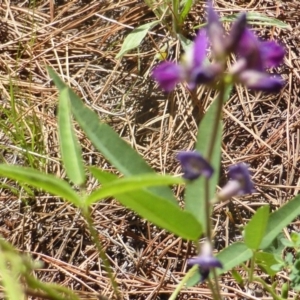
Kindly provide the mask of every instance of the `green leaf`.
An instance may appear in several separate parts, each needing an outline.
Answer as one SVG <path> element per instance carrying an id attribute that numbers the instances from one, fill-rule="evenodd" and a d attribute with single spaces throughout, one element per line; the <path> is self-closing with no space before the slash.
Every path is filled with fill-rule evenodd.
<path id="1" fill-rule="evenodd" d="M 261 13 L 255 12 L 248 12 L 247 14 L 247 18 L 248 24 L 258 25 L 269 26 L 274 26 L 283 29 L 291 29 L 291 25 L 284 23 L 284 22 L 272 17 L 269 17 Z M 227 21 L 232 22 L 236 20 L 239 14 L 233 14 L 222 18 L 221 17 L 221 21 Z"/>
<path id="2" fill-rule="evenodd" d="M 186 38 L 184 35 L 180 34 L 177 35 L 183 49 L 185 53 L 189 51 L 190 47 L 192 47 L 193 43 L 190 39 Z"/>
<path id="3" fill-rule="evenodd" d="M 223 265 L 223 269 L 217 269 L 217 273 L 221 274 L 230 270 L 244 262 L 250 259 L 253 255 L 253 254 L 252 250 L 247 247 L 247 245 L 241 242 L 236 242 L 238 243 L 234 243 L 223 250 L 216 256 L 222 263 Z"/>
<path id="4" fill-rule="evenodd" d="M 248 12 L 247 15 L 247 23 L 249 24 L 267 26 L 274 26 L 281 29 L 285 29 L 290 30 L 292 29 L 290 25 L 284 22 L 272 17 L 269 17 L 263 14 L 256 12 Z M 233 14 L 221 18 L 221 22 L 234 22 L 237 18 L 239 14 Z M 198 29 L 206 26 L 208 24 L 206 23 L 202 23 L 202 24 L 195 26 L 194 29 Z"/>
<path id="5" fill-rule="evenodd" d="M 244 281 L 243 278 L 240 273 L 233 269 L 234 270 L 231 270 L 232 277 L 233 277 L 238 284 L 243 286 L 244 285 Z"/>
<path id="6" fill-rule="evenodd" d="M 183 23 L 187 16 L 190 11 L 193 4 L 193 0 L 186 0 L 185 2 L 184 0 L 184 5 L 182 10 L 180 14 L 181 23 Z"/>
<path id="7" fill-rule="evenodd" d="M 274 276 L 278 273 L 271 267 L 276 264 L 277 264 L 277 260 L 275 259 L 273 254 L 265 252 L 257 252 L 255 255 L 255 263 L 265 272 L 269 275 L 272 276 Z"/>
<path id="8" fill-rule="evenodd" d="M 8 165 L 2 164 L 0 167 L 0 175 L 32 186 L 36 188 L 39 188 L 52 194 L 61 197 L 78 206 L 82 205 L 81 204 L 81 200 L 79 197 L 65 181 L 52 175 L 43 173 L 39 171 L 29 168 L 22 167 L 14 165 Z"/>
<path id="9" fill-rule="evenodd" d="M 250 249 L 257 250 L 259 247 L 265 233 L 269 216 L 269 206 L 267 205 L 259 208 L 245 227 L 245 235 L 244 237 L 245 243 Z"/>
<path id="10" fill-rule="evenodd" d="M 97 150 L 99 150 L 109 162 L 113 165 L 123 174 L 127 176 L 149 173 L 155 173 L 139 154 L 127 143 L 108 125 L 100 122 L 97 114 L 83 104 L 80 98 L 69 88 L 68 88 L 72 111 L 75 118 Z M 177 205 L 177 201 L 169 188 L 165 187 L 150 188 L 152 193 L 155 193 L 160 196 L 165 198 Z M 59 77 L 50 67 L 48 71 L 55 84 L 60 90 L 67 87 Z"/>
<path id="11" fill-rule="evenodd" d="M 290 200 L 276 211 L 271 214 L 270 215 L 266 231 L 266 233 L 261 243 L 260 248 L 260 249 L 264 249 L 268 247 L 281 231 L 288 225 L 298 216 L 300 215 L 300 195 L 299 195 L 294 198 L 295 199 Z"/>
<path id="12" fill-rule="evenodd" d="M 196 217 L 198 221 L 202 223 L 203 229 L 206 232 L 206 225 L 205 200 L 205 178 L 201 177 L 200 178 L 186 185 L 185 198 L 185 209 L 191 212 Z M 200 124 L 200 127 L 198 131 L 196 149 L 198 151 L 205 157 L 207 156 L 209 141 L 212 135 L 213 128 L 212 124 L 216 122 L 215 118 L 217 109 L 218 101 L 214 101 L 209 108 Z M 209 188 L 210 196 L 213 197 L 215 193 L 217 184 L 219 179 L 219 174 L 221 154 L 221 145 L 222 127 L 222 123 L 220 119 L 213 155 L 211 163 L 214 169 L 214 173 L 209 182 Z"/>
<path id="13" fill-rule="evenodd" d="M 0 260 L 0 267 L 1 285 L 4 289 L 5 295 L 6 295 L 5 299 L 25 299 L 24 296 L 23 290 L 18 278 L 19 276 L 19 270 L 22 265 L 22 261 L 21 257 L 14 253 L 9 253 L 1 251 Z"/>
<path id="14" fill-rule="evenodd" d="M 63 88 L 63 89 L 60 93 L 59 99 L 58 122 L 59 132 L 60 148 L 63 162 L 68 176 L 73 183 L 77 185 L 82 185 L 85 181 L 85 175 L 83 161 L 82 163 L 81 149 L 73 129 L 72 123 L 69 93 L 67 88 Z"/>
<path id="15" fill-rule="evenodd" d="M 264 252 L 272 253 L 273 254 L 279 256 L 281 256 L 284 249 L 285 249 L 285 245 L 283 244 L 283 240 L 286 239 L 284 234 L 282 231 L 281 233 L 276 236 L 276 237 L 272 242 L 267 248 L 264 248 Z"/>
<path id="16" fill-rule="evenodd" d="M 116 197 L 117 195 L 144 189 L 145 188 L 156 186 L 167 186 L 175 184 L 183 184 L 186 182 L 180 177 L 175 177 L 167 175 L 149 174 L 144 174 L 122 178 L 118 178 L 112 182 L 104 184 L 101 188 L 94 191 L 86 200 L 86 204 L 90 205 L 102 199 L 113 196 Z M 101 178 L 101 175 L 108 173 L 93 167 L 90 167 L 91 171 L 96 178 Z"/>
<path id="17" fill-rule="evenodd" d="M 144 218 L 160 227 L 165 229 L 187 240 L 198 240 L 202 233 L 201 225 L 191 213 L 181 210 L 179 206 L 161 197 L 151 193 L 147 190 L 139 190 L 134 192 L 128 192 L 116 195 L 116 198 L 120 203 L 134 211 Z M 117 179 L 116 175 L 104 172 L 97 172 L 95 177 L 104 185 L 113 182 Z M 93 173 L 95 176 L 95 169 L 93 169 Z"/>
<path id="18" fill-rule="evenodd" d="M 134 29 L 125 39 L 119 52 L 116 57 L 116 60 L 120 58 L 129 51 L 138 47 L 139 47 L 142 41 L 150 29 L 151 29 L 156 25 L 160 23 L 161 22 L 157 20 L 146 24 L 144 24 Z"/>

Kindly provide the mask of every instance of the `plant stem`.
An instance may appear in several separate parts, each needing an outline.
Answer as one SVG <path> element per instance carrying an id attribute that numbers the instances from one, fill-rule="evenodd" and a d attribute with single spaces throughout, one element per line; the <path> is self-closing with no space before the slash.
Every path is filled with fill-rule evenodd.
<path id="1" fill-rule="evenodd" d="M 221 300 L 219 292 L 219 290 L 217 290 L 217 289 L 213 284 L 211 280 L 212 279 L 208 279 L 208 284 L 210 289 L 212 293 L 213 299 L 216 300 Z"/>
<path id="2" fill-rule="evenodd" d="M 178 25 L 179 19 L 179 0 L 172 0 L 172 16 L 173 30 L 175 34 L 181 33 L 179 31 Z"/>
<path id="3" fill-rule="evenodd" d="M 271 294 L 274 300 L 282 300 L 282 298 L 276 295 L 276 294 L 272 288 L 270 288 L 268 284 L 262 279 L 258 277 L 253 277 L 253 281 L 254 281 L 258 282 L 262 284 L 265 290 Z"/>
<path id="4" fill-rule="evenodd" d="M 89 210 L 86 208 L 82 208 L 82 213 L 88 225 L 88 228 L 91 234 L 93 241 L 94 242 L 99 253 L 99 255 L 104 265 L 105 270 L 107 273 L 109 278 L 115 295 L 116 295 L 116 299 L 119 300 L 121 299 L 120 292 L 119 293 L 118 287 L 111 270 L 110 265 L 104 251 L 95 228 L 92 221 Z"/>
<path id="5" fill-rule="evenodd" d="M 219 128 L 219 124 L 221 117 L 223 105 L 226 93 L 226 85 L 223 79 L 220 83 L 219 94 L 216 100 L 217 101 L 217 109 L 215 122 L 213 123 L 213 127 L 212 136 L 209 142 L 208 149 L 206 156 L 207 162 L 211 163 L 213 151 L 214 151 L 215 141 L 216 140 Z M 206 227 L 206 236 L 209 242 L 212 244 L 212 238 L 211 221 L 210 217 L 211 213 L 211 206 L 212 204 L 209 191 L 209 180 L 205 179 L 205 205 Z M 219 300 L 221 299 L 220 288 L 218 282 L 218 278 L 216 270 L 213 267 L 212 273 L 213 271 L 214 285 L 210 281 L 210 288 L 213 294 L 213 298 Z"/>
<path id="6" fill-rule="evenodd" d="M 194 265 L 186 274 L 179 284 L 178 285 L 170 297 L 169 300 L 175 300 L 178 294 L 179 294 L 181 290 L 187 282 L 194 274 L 197 271 L 198 267 L 197 265 Z"/>
<path id="7" fill-rule="evenodd" d="M 222 112 L 223 105 L 226 93 L 225 83 L 222 79 L 221 83 L 220 81 L 219 94 L 216 100 L 217 101 L 218 101 L 217 105 L 216 120 L 213 124 L 213 127 L 212 136 L 209 142 L 209 145 L 208 150 L 206 154 L 206 158 L 208 162 L 211 162 L 213 152 L 217 135 Z"/>
<path id="8" fill-rule="evenodd" d="M 254 267 L 255 261 L 255 257 L 256 253 L 257 252 L 253 251 L 253 255 L 250 262 L 249 277 L 249 282 L 252 282 L 253 280 Z"/>

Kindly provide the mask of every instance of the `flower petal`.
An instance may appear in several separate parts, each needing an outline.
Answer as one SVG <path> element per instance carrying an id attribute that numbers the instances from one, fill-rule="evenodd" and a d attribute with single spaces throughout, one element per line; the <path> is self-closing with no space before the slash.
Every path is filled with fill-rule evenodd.
<path id="1" fill-rule="evenodd" d="M 221 262 L 215 257 L 211 254 L 212 255 L 206 255 L 202 254 L 194 258 L 189 259 L 187 263 L 192 266 L 194 265 L 198 265 L 199 271 L 201 275 L 201 279 L 200 282 L 204 282 L 208 277 L 211 269 L 214 268 L 223 268 L 223 266 Z"/>
<path id="2" fill-rule="evenodd" d="M 246 29 L 247 22 L 246 13 L 241 13 L 233 24 L 231 28 L 229 36 L 226 42 L 226 50 L 228 54 L 231 52 L 235 51 L 236 48 L 239 44 L 241 37 L 242 39 L 243 34 Z"/>
<path id="3" fill-rule="evenodd" d="M 230 179 L 217 195 L 217 199 L 220 201 L 224 201 L 236 196 L 240 195 L 249 194 L 255 191 L 253 183 L 251 179 L 250 173 L 246 164 L 241 163 L 229 167 L 228 174 L 230 178 Z"/>
<path id="4" fill-rule="evenodd" d="M 241 57 L 246 59 L 247 63 L 247 68 L 250 69 L 254 69 L 259 71 L 263 71 L 264 68 L 260 49 L 260 42 L 252 31 L 246 28 L 243 32 L 238 45 L 237 47 L 237 51 L 238 53 Z"/>
<path id="5" fill-rule="evenodd" d="M 251 193 L 254 191 L 254 187 L 251 178 L 250 173 L 246 164 L 242 163 L 241 163 L 229 167 L 228 172 L 228 174 L 231 179 L 231 180 L 238 181 L 241 185 L 241 189 L 240 194 L 246 194 Z"/>
<path id="6" fill-rule="evenodd" d="M 261 42 L 260 45 L 260 49 L 265 68 L 274 67 L 278 66 L 283 60 L 285 53 L 285 52 L 284 48 L 280 46 L 280 45 L 273 41 L 269 41 L 265 42 Z"/>
<path id="7" fill-rule="evenodd" d="M 204 159 L 200 153 L 192 151 L 184 151 L 178 153 L 177 158 L 179 160 L 182 167 L 184 173 L 183 177 L 190 180 L 194 180 L 198 178 L 198 177 L 202 175 L 207 178 L 211 177 L 214 171 L 210 164 Z"/>
<path id="8" fill-rule="evenodd" d="M 223 69 L 222 65 L 217 63 L 213 63 L 211 64 L 203 65 L 202 67 L 197 70 L 193 70 L 192 77 L 191 75 L 192 81 L 196 84 L 206 84 L 214 82 L 219 76 L 222 73 Z"/>
<path id="9" fill-rule="evenodd" d="M 212 46 L 213 52 L 216 57 L 222 57 L 224 56 L 225 48 L 224 33 L 224 29 L 219 19 L 218 15 L 213 8 L 211 1 L 208 1 L 208 13 L 207 28 L 208 36 Z"/>
<path id="10" fill-rule="evenodd" d="M 241 72 L 238 77 L 240 81 L 248 87 L 248 88 L 259 91 L 263 91 L 271 93 L 275 93 L 280 91 L 284 85 L 284 81 L 278 76 L 273 77 L 269 75 L 266 73 L 260 72 L 253 70 L 247 70 L 242 72 Z"/>
<path id="11" fill-rule="evenodd" d="M 206 57 L 206 53 L 208 46 L 207 35 L 205 30 L 200 30 L 202 31 L 199 31 L 196 38 L 194 42 L 193 49 L 193 68 L 196 68 L 201 67 Z"/>
<path id="12" fill-rule="evenodd" d="M 176 84 L 180 82 L 184 76 L 184 72 L 181 66 L 174 63 L 173 62 L 165 61 L 160 64 L 156 67 L 154 69 L 152 73 L 152 77 L 157 81 L 161 88 L 165 90 L 166 91 L 171 91 L 175 88 Z"/>

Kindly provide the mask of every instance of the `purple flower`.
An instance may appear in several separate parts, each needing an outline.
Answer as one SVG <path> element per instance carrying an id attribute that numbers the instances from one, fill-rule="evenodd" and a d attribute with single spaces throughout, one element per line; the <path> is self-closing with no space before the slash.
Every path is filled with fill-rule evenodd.
<path id="1" fill-rule="evenodd" d="M 243 83 L 249 88 L 255 90 L 273 93 L 278 92 L 281 90 L 284 84 L 283 80 L 278 76 L 271 77 L 271 76 L 264 72 L 260 72 L 253 70 L 245 70 L 239 74 L 239 81 Z"/>
<path id="2" fill-rule="evenodd" d="M 198 177 L 202 175 L 207 178 L 211 177 L 214 171 L 210 164 L 206 161 L 200 153 L 192 151 L 184 151 L 178 153 L 177 158 L 179 161 L 182 167 L 184 173 L 183 177 L 186 179 L 193 180 L 197 179 Z"/>
<path id="3" fill-rule="evenodd" d="M 237 51 L 238 55 L 246 60 L 247 64 L 246 68 L 255 70 L 260 71 L 264 71 L 266 68 L 275 67 L 282 63 L 285 53 L 284 49 L 274 41 L 260 41 L 251 30 L 245 29 L 241 37 L 237 46 Z"/>
<path id="4" fill-rule="evenodd" d="M 232 197 L 240 195 L 249 194 L 255 191 L 247 165 L 243 163 L 239 163 L 241 164 L 234 165 L 230 167 L 229 166 L 228 174 L 231 180 L 229 180 L 227 184 L 221 190 L 218 195 L 218 199 L 222 201 L 230 199 Z"/>
<path id="5" fill-rule="evenodd" d="M 277 92 L 283 87 L 284 83 L 279 76 L 271 76 L 266 73 L 264 69 L 278 66 L 282 61 L 285 53 L 284 49 L 274 41 L 260 41 L 253 32 L 246 27 L 247 23 L 246 14 L 242 12 L 232 26 L 229 35 L 225 36 L 225 31 L 220 20 L 218 15 L 213 8 L 211 1 L 208 1 L 208 19 L 206 28 L 198 33 L 193 45 L 189 48 L 180 64 L 168 61 L 163 62 L 153 69 L 152 76 L 165 91 L 172 91 L 178 83 L 185 81 L 191 90 L 196 88 L 197 84 L 214 84 L 219 80 L 226 77 L 233 83 L 242 83 L 251 89 L 269 92 Z M 230 71 L 228 76 L 225 72 L 226 64 L 226 60 L 232 52 L 237 54 L 239 58 Z M 208 48 L 208 43 L 210 44 L 215 62 L 211 63 L 206 59 L 206 52 Z"/>
<path id="6" fill-rule="evenodd" d="M 208 15 L 207 30 L 209 39 L 212 46 L 213 53 L 215 57 L 220 59 L 224 61 L 227 57 L 235 48 L 243 34 L 243 33 L 246 28 L 246 14 L 240 14 L 236 21 L 235 21 L 232 26 L 229 34 L 226 38 L 225 31 L 220 20 L 218 15 L 213 8 L 211 1 L 208 1 Z"/>
<path id="7" fill-rule="evenodd" d="M 236 51 L 239 56 L 239 59 L 237 63 L 233 68 L 233 72 L 232 73 L 236 75 L 237 80 L 244 84 L 251 89 L 269 92 L 277 92 L 282 88 L 284 83 L 279 76 L 272 77 L 265 72 L 265 68 L 275 67 L 279 65 L 283 60 L 285 52 L 283 48 L 274 41 L 261 42 L 250 29 L 245 29 L 236 48 Z"/>
<path id="8" fill-rule="evenodd" d="M 202 246 L 200 255 L 194 258 L 188 260 L 188 265 L 198 265 L 199 271 L 201 275 L 201 277 L 200 281 L 203 282 L 208 278 L 211 269 L 214 268 L 223 268 L 222 264 L 218 259 L 214 257 L 212 252 L 212 248 L 209 242 L 205 242 Z"/>
<path id="9" fill-rule="evenodd" d="M 206 58 L 207 45 L 207 41 L 206 32 L 203 30 L 198 33 L 198 34 L 194 42 L 194 44 L 185 55 L 183 60 L 181 64 L 176 63 L 168 61 L 163 62 L 153 69 L 152 77 L 157 81 L 161 88 L 167 91 L 171 91 L 175 88 L 176 84 L 180 82 L 185 80 L 187 82 L 190 89 L 194 89 L 197 83 L 204 83 L 210 80 L 211 72 L 205 71 L 210 68 L 204 63 Z"/>

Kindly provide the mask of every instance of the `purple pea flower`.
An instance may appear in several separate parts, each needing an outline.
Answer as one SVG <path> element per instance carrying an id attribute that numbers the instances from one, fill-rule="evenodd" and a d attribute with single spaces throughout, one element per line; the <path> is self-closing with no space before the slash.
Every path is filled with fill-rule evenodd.
<path id="1" fill-rule="evenodd" d="M 188 85 L 189 89 L 194 89 L 197 83 L 205 83 L 210 80 L 214 75 L 212 71 L 205 62 L 206 58 L 207 44 L 207 38 L 205 30 L 201 30 L 198 34 L 194 42 L 194 45 L 187 51 L 181 64 L 173 63 L 175 62 L 166 61 L 161 63 L 156 67 L 154 69 L 152 73 L 152 77 L 157 81 L 161 88 L 167 91 L 172 91 L 178 83 L 182 81 L 186 81 Z"/>
<path id="2" fill-rule="evenodd" d="M 177 158 L 179 161 L 182 167 L 184 174 L 183 173 L 183 178 L 190 180 L 194 180 L 198 178 L 198 177 L 202 175 L 207 178 L 211 177 L 214 171 L 210 164 L 206 161 L 200 153 L 193 151 L 182 151 L 177 154 Z"/>
<path id="3" fill-rule="evenodd" d="M 236 47 L 236 51 L 239 56 L 239 59 L 237 63 L 233 68 L 233 72 L 236 76 L 237 80 L 244 84 L 251 89 L 269 92 L 277 92 L 283 87 L 284 81 L 278 76 L 271 76 L 265 72 L 265 68 L 277 67 L 283 60 L 285 52 L 283 48 L 280 45 L 273 41 L 260 41 L 251 30 L 245 29 Z"/>
<path id="4" fill-rule="evenodd" d="M 240 164 L 234 165 L 229 167 L 228 174 L 231 180 L 228 181 L 228 182 L 222 189 L 217 196 L 219 200 L 224 201 L 229 199 L 232 197 L 240 195 L 249 194 L 255 191 L 254 187 L 247 165 L 243 163 L 238 163 Z"/>
<path id="5" fill-rule="evenodd" d="M 188 261 L 188 265 L 198 265 L 199 270 L 201 277 L 200 282 L 204 282 L 208 277 L 211 269 L 214 268 L 223 268 L 222 264 L 217 258 L 213 256 L 211 244 L 210 243 L 206 241 L 202 246 L 200 255 L 194 258 L 189 259 Z"/>
<path id="6" fill-rule="evenodd" d="M 207 30 L 209 39 L 212 46 L 213 53 L 216 58 L 220 60 L 225 60 L 227 57 L 235 48 L 243 34 L 243 33 L 246 28 L 246 24 L 247 22 L 245 13 L 240 14 L 236 21 L 232 25 L 229 35 L 225 37 L 225 31 L 220 20 L 218 15 L 213 8 L 211 1 L 208 1 L 208 9 L 207 14 L 208 12 Z"/>

